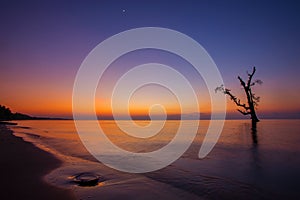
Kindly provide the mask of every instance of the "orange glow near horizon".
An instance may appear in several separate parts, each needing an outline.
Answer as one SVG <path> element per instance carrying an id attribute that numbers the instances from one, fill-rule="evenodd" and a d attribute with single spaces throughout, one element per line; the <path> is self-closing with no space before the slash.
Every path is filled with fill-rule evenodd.
<path id="1" fill-rule="evenodd" d="M 1 99 L 0 104 L 9 107 L 14 112 L 18 112 L 35 116 L 64 117 L 72 117 L 72 93 L 74 77 L 67 77 L 62 81 L 56 77 L 44 79 L 41 76 L 34 79 L 26 76 L 18 76 L 13 79 L 8 79 L 13 75 L 7 74 L 3 80 L 6 83 L 1 85 Z M 261 97 L 261 101 L 258 107 L 258 113 L 271 112 L 296 112 L 300 110 L 299 100 L 300 96 L 292 87 L 276 86 L 276 81 L 263 80 L 266 82 L 261 86 L 254 87 L 254 91 Z M 150 93 L 137 92 L 132 98 L 129 103 L 129 111 L 131 115 L 149 115 L 149 108 L 155 104 L 163 104 L 168 114 L 181 114 L 179 105 L 175 97 L 165 90 L 157 87 L 151 89 Z M 96 94 L 96 112 L 102 115 L 110 116 L 112 112 L 110 104 L 111 99 L 107 96 L 100 98 Z M 210 113 L 210 102 L 208 94 L 198 94 L 199 104 L 201 113 Z M 237 86 L 230 89 L 239 97 L 245 96 L 235 79 L 232 85 Z M 237 113 L 237 107 L 227 97 L 227 112 Z M 124 114 L 124 108 L 117 110 L 120 114 Z M 191 108 L 189 113 L 197 112 Z M 184 102 L 184 106 L 188 106 L 188 102 Z M 161 111 L 157 110 L 158 114 Z"/>
<path id="2" fill-rule="evenodd" d="M 61 117 L 72 116 L 72 96 L 71 89 L 60 90 L 56 93 L 52 92 L 45 92 L 50 90 L 41 90 L 37 86 L 32 86 L 31 93 L 26 90 L 22 90 L 22 92 L 15 93 L 7 91 L 3 94 L 7 95 L 1 100 L 1 104 L 10 108 L 14 112 L 18 112 L 35 116 L 63 116 Z M 176 99 L 171 101 L 167 97 L 162 101 L 156 101 L 147 99 L 144 101 L 136 94 L 136 98 L 131 100 L 129 106 L 129 111 L 131 115 L 149 115 L 149 108 L 155 104 L 161 104 L 165 107 L 167 114 L 180 114 L 180 108 Z M 296 98 L 290 100 L 295 102 L 287 105 L 285 102 L 285 98 L 275 97 L 271 94 L 266 93 L 261 89 L 260 91 L 262 99 L 257 112 L 292 112 L 300 109 Z M 96 111 L 102 115 L 110 116 L 112 112 L 110 104 L 110 99 L 103 100 L 99 100 L 99 103 L 96 103 Z M 210 101 L 202 100 L 199 103 L 201 113 L 210 113 Z M 227 98 L 227 112 L 236 112 L 237 106 Z M 124 109 L 121 110 L 119 114 L 124 114 Z M 158 113 L 161 112 L 158 108 Z M 242 93 L 237 95 L 244 95 Z M 294 106 L 298 105 L 298 107 Z"/>
<path id="3" fill-rule="evenodd" d="M 10 108 L 14 112 L 18 112 L 35 116 L 53 116 L 57 117 L 60 116 L 64 117 L 68 116 L 72 116 L 72 101 L 71 97 L 66 97 L 61 96 L 57 97 L 49 96 L 37 96 L 33 98 L 23 94 L 15 94 L 13 99 L 7 98 L 2 100 L 1 104 L 6 106 Z M 258 108 L 258 113 L 269 112 L 292 112 L 300 108 L 295 108 L 295 105 L 282 103 L 285 99 L 278 99 L 274 102 L 271 95 L 263 96 L 263 99 Z M 149 104 L 141 102 L 130 105 L 129 109 L 130 115 L 149 115 L 149 108 L 154 104 Z M 102 115 L 110 116 L 112 112 L 110 105 L 110 100 L 109 103 L 105 103 L 100 105 L 96 105 L 96 111 Z M 168 105 L 162 104 L 168 114 L 180 114 L 180 108 L 178 104 L 170 104 Z M 210 113 L 210 102 L 205 102 L 201 101 L 200 106 L 200 113 Z M 227 112 L 236 112 L 237 108 L 235 104 L 228 99 L 227 102 Z M 161 112 L 158 108 L 158 113 Z M 124 114 L 123 112 L 118 114 Z"/>

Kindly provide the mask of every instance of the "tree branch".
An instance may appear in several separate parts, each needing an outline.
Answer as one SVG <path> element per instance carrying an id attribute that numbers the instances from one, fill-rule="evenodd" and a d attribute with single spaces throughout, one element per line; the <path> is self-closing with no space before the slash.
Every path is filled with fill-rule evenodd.
<path id="1" fill-rule="evenodd" d="M 220 91 L 229 96 L 230 98 L 237 106 L 242 107 L 247 111 L 250 108 L 247 106 L 245 105 L 247 104 L 241 103 L 240 99 L 239 99 L 232 94 L 229 89 L 223 87 L 225 86 L 221 85 L 221 86 L 216 88 L 215 91 L 215 92 Z"/>
<path id="2" fill-rule="evenodd" d="M 245 83 L 239 75 L 238 78 L 240 82 L 244 89 L 246 89 L 246 84 Z"/>
<path id="3" fill-rule="evenodd" d="M 237 109 L 240 113 L 244 115 L 248 115 L 252 113 L 251 112 L 243 111 L 239 109 Z"/>
<path id="4" fill-rule="evenodd" d="M 253 70 L 251 74 L 248 73 L 248 78 L 249 76 L 248 80 L 247 85 L 248 89 L 251 85 L 252 78 L 255 72 L 256 72 L 256 68 L 254 67 L 253 66 Z"/>

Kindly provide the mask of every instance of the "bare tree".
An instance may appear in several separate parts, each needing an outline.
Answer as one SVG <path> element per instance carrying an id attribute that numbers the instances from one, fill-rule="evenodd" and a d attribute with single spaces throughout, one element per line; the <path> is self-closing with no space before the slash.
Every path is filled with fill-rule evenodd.
<path id="1" fill-rule="evenodd" d="M 252 128 L 256 128 L 256 123 L 260 121 L 259 120 L 256 114 L 256 107 L 257 107 L 260 100 L 260 97 L 256 96 L 252 91 L 252 87 L 257 84 L 262 84 L 262 80 L 257 80 L 253 81 L 252 78 L 256 71 L 257 70 L 254 66 L 251 74 L 247 72 L 248 78 L 247 82 L 243 81 L 243 79 L 239 76 L 238 75 L 238 79 L 245 92 L 247 99 L 247 103 L 241 103 L 241 100 L 231 93 L 231 90 L 226 88 L 222 85 L 216 88 L 215 91 L 220 91 L 226 95 L 228 95 L 233 102 L 240 108 L 238 109 L 237 109 L 241 114 L 245 115 L 249 115 L 251 116 L 252 124 Z"/>

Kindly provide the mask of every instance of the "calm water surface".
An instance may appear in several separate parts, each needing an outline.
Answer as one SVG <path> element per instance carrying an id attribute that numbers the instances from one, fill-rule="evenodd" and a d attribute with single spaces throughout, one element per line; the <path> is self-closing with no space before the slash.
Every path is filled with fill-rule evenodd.
<path id="1" fill-rule="evenodd" d="M 300 199 L 300 124 L 300 120 L 262 120 L 258 125 L 256 133 L 252 131 L 248 120 L 227 120 L 220 138 L 217 144 L 209 155 L 202 160 L 197 157 L 205 133 L 210 121 L 201 120 L 197 136 L 191 146 L 182 157 L 164 169 L 139 175 L 140 179 L 131 184 L 126 184 L 126 192 L 138 192 L 140 185 L 153 181 L 154 185 L 162 184 L 167 186 L 157 193 L 166 193 L 174 187 L 175 194 L 177 190 L 193 195 L 192 198 L 207 199 Z M 73 159 L 71 169 L 72 173 L 79 169 L 74 166 L 79 166 L 79 162 L 99 163 L 88 152 L 81 143 L 72 120 L 44 121 L 18 121 L 18 126 L 13 128 L 16 134 L 54 154 L 59 154 L 60 158 L 66 161 Z M 167 144 L 174 136 L 179 125 L 180 121 L 167 121 L 163 129 L 155 136 L 148 139 L 138 139 L 124 134 L 113 121 L 101 121 L 99 123 L 111 141 L 122 148 L 134 152 L 148 152 L 156 150 Z M 106 176 L 125 177 L 129 178 L 128 174 L 111 170 Z M 136 123 L 142 126 L 148 125 L 149 121 L 137 121 Z M 102 166 L 99 173 L 110 170 Z M 55 184 L 66 184 L 66 182 L 56 180 Z M 178 192 L 178 197 L 186 197 Z M 127 121 L 121 121 L 125 126 Z M 94 168 L 89 170 L 98 170 Z"/>

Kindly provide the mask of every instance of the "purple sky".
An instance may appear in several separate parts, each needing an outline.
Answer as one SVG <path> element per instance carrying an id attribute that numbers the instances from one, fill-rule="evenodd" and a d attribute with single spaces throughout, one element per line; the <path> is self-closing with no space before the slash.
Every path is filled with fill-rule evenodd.
<path id="1" fill-rule="evenodd" d="M 237 94 L 242 94 L 236 76 L 243 75 L 254 66 L 258 67 L 256 77 L 262 79 L 264 84 L 255 88 L 262 101 L 258 111 L 261 115 L 273 117 L 284 117 L 299 116 L 300 110 L 299 80 L 300 48 L 299 44 L 300 28 L 300 4 L 296 1 L 184 1 L 178 2 L 156 1 L 11 1 L 0 1 L 0 12 L 1 27 L 0 36 L 0 103 L 10 107 L 15 111 L 36 115 L 65 116 L 71 116 L 72 87 L 76 73 L 82 61 L 95 46 L 105 39 L 117 33 L 133 28 L 152 26 L 170 28 L 181 32 L 193 38 L 203 46 L 215 61 L 223 77 L 226 86 L 233 89 Z M 135 62 L 146 63 L 152 59 L 178 67 L 171 56 L 152 52 L 147 56 L 138 57 L 133 55 L 130 62 L 130 54 L 126 60 L 127 65 Z M 182 69 L 192 80 L 193 84 L 197 86 L 197 80 L 193 78 L 193 71 L 184 65 Z M 229 103 L 229 111 L 233 111 L 233 105 Z"/>

